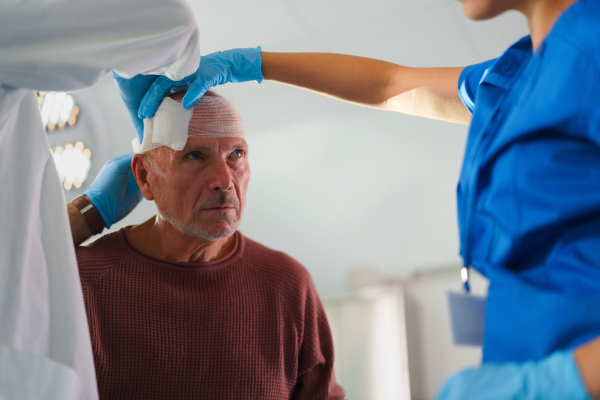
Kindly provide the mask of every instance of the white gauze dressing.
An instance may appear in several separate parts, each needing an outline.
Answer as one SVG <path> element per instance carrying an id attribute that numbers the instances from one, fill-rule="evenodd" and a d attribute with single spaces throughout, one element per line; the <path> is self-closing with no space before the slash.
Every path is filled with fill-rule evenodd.
<path id="1" fill-rule="evenodd" d="M 144 120 L 144 137 L 140 146 L 138 139 L 133 140 L 133 148 L 136 153 L 143 153 L 162 146 L 166 146 L 180 152 L 185 146 L 188 138 L 204 137 L 209 138 L 232 137 L 245 137 L 244 127 L 241 118 L 232 102 L 212 92 L 207 92 L 194 106 L 188 109 L 183 108 L 181 104 L 182 95 L 171 98 L 167 97 L 163 100 L 154 117 Z"/>

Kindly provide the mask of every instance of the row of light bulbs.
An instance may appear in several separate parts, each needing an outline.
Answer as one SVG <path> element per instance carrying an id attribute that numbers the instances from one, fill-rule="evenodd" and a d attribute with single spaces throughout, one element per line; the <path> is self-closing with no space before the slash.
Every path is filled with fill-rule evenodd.
<path id="1" fill-rule="evenodd" d="M 76 123 L 80 112 L 79 108 L 76 104 L 74 98 L 70 95 L 63 92 L 44 92 L 40 91 L 38 94 L 38 101 L 43 123 L 48 132 L 52 132 L 56 129 L 63 129 L 67 126 L 74 126 Z"/>
<path id="2" fill-rule="evenodd" d="M 91 161 L 92 153 L 90 149 L 85 146 L 83 142 L 79 141 L 75 143 L 68 143 L 62 146 L 56 146 L 50 149 L 62 184 L 65 190 L 70 190 L 74 188 L 80 188 L 85 181 L 87 180 L 91 166 Z"/>
<path id="3" fill-rule="evenodd" d="M 62 184 L 65 190 L 68 190 L 80 188 L 87 179 L 91 168 L 91 161 L 92 153 L 90 149 L 86 147 L 82 141 L 56 146 L 50 149 L 53 158 Z M 61 130 L 67 127 L 73 127 L 77 122 L 80 110 L 72 95 L 67 94 L 63 92 L 46 92 L 40 91 L 38 94 L 38 102 L 43 123 L 47 132 L 52 132 L 57 129 Z"/>

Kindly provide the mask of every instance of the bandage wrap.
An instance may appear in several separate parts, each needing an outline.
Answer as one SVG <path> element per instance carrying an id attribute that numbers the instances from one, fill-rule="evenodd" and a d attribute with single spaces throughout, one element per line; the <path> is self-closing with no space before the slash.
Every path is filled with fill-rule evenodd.
<path id="1" fill-rule="evenodd" d="M 204 137 L 209 138 L 232 137 L 245 137 L 244 127 L 241 118 L 232 102 L 212 92 L 207 92 L 192 108 L 186 109 L 182 107 L 181 102 L 182 95 L 171 98 L 167 97 L 163 100 L 154 117 L 144 120 L 144 137 L 141 146 L 136 138 L 133 142 L 134 152 L 143 153 L 162 146 L 166 146 L 177 151 L 183 150 L 189 137 L 190 138 Z"/>

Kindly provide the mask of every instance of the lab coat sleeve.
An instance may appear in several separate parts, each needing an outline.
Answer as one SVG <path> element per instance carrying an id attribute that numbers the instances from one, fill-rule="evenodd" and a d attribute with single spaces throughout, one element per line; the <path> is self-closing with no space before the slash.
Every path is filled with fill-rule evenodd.
<path id="1" fill-rule="evenodd" d="M 0 181 L 2 185 L 0 198 L 0 400 L 54 399 L 69 400 L 94 400 L 98 399 L 92 349 L 81 288 L 65 204 L 65 198 L 51 154 L 39 111 L 37 97 L 34 92 L 21 89 L 0 88 Z"/>
<path id="2" fill-rule="evenodd" d="M 184 0 L 0 0 L 0 85 L 37 90 L 70 91 L 90 86 L 111 69 L 116 70 L 121 76 L 130 77 L 140 73 L 163 74 L 174 80 L 179 80 L 195 71 L 199 65 L 198 30 L 192 11 Z"/>

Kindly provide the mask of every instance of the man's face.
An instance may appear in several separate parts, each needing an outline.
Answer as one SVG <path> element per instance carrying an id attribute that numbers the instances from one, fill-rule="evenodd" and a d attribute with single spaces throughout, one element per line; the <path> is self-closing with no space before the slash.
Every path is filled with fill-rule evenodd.
<path id="1" fill-rule="evenodd" d="M 495 17 L 509 10 L 521 10 L 529 0 L 457 0 L 462 3 L 464 12 L 467 17 L 473 20 L 483 20 Z"/>
<path id="2" fill-rule="evenodd" d="M 176 151 L 164 146 L 154 150 L 147 154 L 144 164 L 148 172 L 148 181 L 160 216 L 183 233 L 209 241 L 213 241 L 232 235 L 240 223 L 250 176 L 248 157 L 248 147 L 244 138 L 189 138 L 183 151 Z"/>

